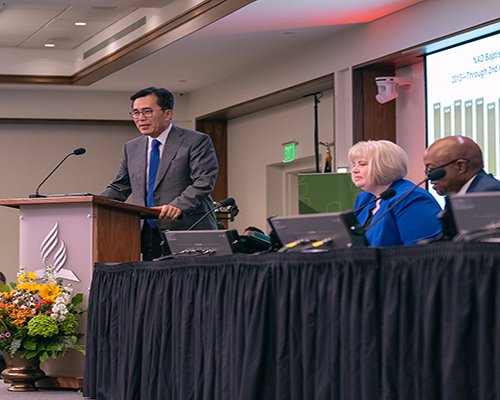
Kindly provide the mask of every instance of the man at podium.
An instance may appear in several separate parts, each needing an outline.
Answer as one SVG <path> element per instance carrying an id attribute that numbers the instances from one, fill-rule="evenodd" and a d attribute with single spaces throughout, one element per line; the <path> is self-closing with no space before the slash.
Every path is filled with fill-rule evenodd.
<path id="1" fill-rule="evenodd" d="M 123 150 L 122 160 L 116 178 L 99 196 L 125 202 L 131 194 L 134 204 L 153 208 L 159 210 L 159 219 L 149 220 L 143 226 L 141 240 L 141 249 L 144 260 L 151 260 L 163 255 L 161 231 L 168 230 L 186 230 L 206 214 L 211 213 L 197 224 L 197 229 L 217 229 L 215 214 L 209 212 L 214 208 L 211 193 L 214 187 L 218 171 L 218 164 L 214 148 L 210 137 L 203 133 L 178 127 L 172 124 L 174 97 L 169 91 L 163 88 L 150 87 L 131 95 L 132 105 L 131 115 L 141 136 L 126 143 Z"/>

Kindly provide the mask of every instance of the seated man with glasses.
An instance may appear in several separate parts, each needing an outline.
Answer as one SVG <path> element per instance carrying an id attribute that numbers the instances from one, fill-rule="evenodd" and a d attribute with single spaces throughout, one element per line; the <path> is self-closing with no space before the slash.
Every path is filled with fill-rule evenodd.
<path id="1" fill-rule="evenodd" d="M 500 191 L 500 182 L 491 174 L 487 174 L 484 170 L 482 152 L 479 146 L 468 137 L 460 136 L 449 136 L 434 142 L 425 152 L 423 158 L 427 173 L 437 168 L 444 168 L 446 172 L 446 176 L 436 181 L 432 181 L 431 183 L 438 194 L 443 195 L 454 193 L 463 194 L 473 192 Z"/>
<path id="2" fill-rule="evenodd" d="M 436 181 L 430 181 L 437 193 L 443 196 L 452 193 L 462 194 L 474 192 L 500 191 L 500 182 L 492 174 L 488 174 L 483 170 L 484 166 L 481 148 L 474 141 L 467 137 L 461 136 L 449 136 L 434 142 L 425 152 L 423 157 L 426 168 L 426 174 L 437 168 L 444 168 L 447 174 L 442 178 Z M 444 212 L 439 216 L 442 224 L 442 240 L 450 240 L 458 233 L 455 224 L 447 205 Z"/>
<path id="3" fill-rule="evenodd" d="M 178 127 L 171 123 L 173 113 L 174 97 L 167 89 L 151 87 L 142 90 L 131 96 L 132 108 L 130 115 L 141 135 L 125 144 L 120 167 L 115 180 L 99 195 L 124 202 L 132 194 L 134 204 L 154 208 L 159 211 L 158 219 L 148 220 L 143 226 L 141 242 L 143 260 L 152 260 L 166 254 L 162 232 L 166 230 L 186 230 L 200 219 L 197 229 L 204 230 L 217 229 L 211 194 L 215 184 L 218 171 L 218 164 L 213 144 L 210 137 L 203 133 Z"/>

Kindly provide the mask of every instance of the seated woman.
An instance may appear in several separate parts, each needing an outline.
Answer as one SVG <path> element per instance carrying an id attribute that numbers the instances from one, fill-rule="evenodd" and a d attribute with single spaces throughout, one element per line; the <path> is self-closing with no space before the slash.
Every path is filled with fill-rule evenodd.
<path id="1" fill-rule="evenodd" d="M 422 239 L 433 238 L 441 232 L 441 224 L 437 216 L 441 208 L 435 199 L 424 189 L 418 187 L 381 219 L 377 221 L 388 208 L 408 192 L 415 188 L 415 184 L 403 178 L 407 175 L 408 163 L 408 156 L 401 147 L 389 141 L 384 140 L 370 141 L 357 142 L 350 150 L 348 156 L 352 166 L 351 177 L 354 184 L 365 191 L 357 196 L 354 209 L 357 210 L 378 197 L 389 188 L 396 190 L 396 195 L 388 200 L 379 200 L 368 205 L 361 210 L 357 216 L 359 223 L 366 227 L 375 222 L 366 232 L 366 236 L 371 246 L 378 247 L 415 244 Z"/>

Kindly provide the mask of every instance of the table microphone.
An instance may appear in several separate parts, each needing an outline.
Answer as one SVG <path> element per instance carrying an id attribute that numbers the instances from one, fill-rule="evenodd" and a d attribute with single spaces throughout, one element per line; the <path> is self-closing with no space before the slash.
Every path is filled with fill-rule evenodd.
<path id="1" fill-rule="evenodd" d="M 395 196 L 396 195 L 396 191 L 392 188 L 388 188 L 388 189 L 382 192 L 379 197 L 376 198 L 363 205 L 354 211 L 355 216 L 356 215 L 366 207 L 371 204 L 379 200 L 386 200 L 391 198 Z"/>
<path id="2" fill-rule="evenodd" d="M 86 152 L 86 148 L 77 148 L 71 153 L 66 156 L 50 173 L 38 186 L 34 194 L 29 195 L 29 198 L 43 198 L 47 196 L 41 195 L 39 194 L 39 190 L 40 188 L 47 180 L 59 167 L 69 156 L 74 155 L 82 155 Z"/>
<path id="3" fill-rule="evenodd" d="M 228 198 L 226 199 L 216 203 L 214 207 L 206 213 L 192 225 L 186 230 L 191 230 L 208 215 L 212 212 L 218 209 L 223 207 L 227 207 L 235 204 L 235 202 L 234 198 Z"/>
<path id="4" fill-rule="evenodd" d="M 443 178 L 446 174 L 446 170 L 443 168 L 437 168 L 427 174 L 426 178 L 414 187 L 409 191 L 403 195 L 393 204 L 377 219 L 367 227 L 365 228 L 365 232 L 371 228 L 383 218 L 396 206 L 404 199 L 417 189 L 420 185 L 424 183 L 428 180 L 435 181 Z"/>

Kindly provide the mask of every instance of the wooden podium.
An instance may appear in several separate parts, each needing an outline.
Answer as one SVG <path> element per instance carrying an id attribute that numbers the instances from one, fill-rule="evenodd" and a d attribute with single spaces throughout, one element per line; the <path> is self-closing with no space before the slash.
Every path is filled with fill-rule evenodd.
<path id="1" fill-rule="evenodd" d="M 87 306 L 94 262 L 107 263 L 121 263 L 131 261 L 140 261 L 141 219 L 158 217 L 158 211 L 93 195 L 69 195 L 67 196 L 0 200 L 0 205 L 19 209 L 19 256 L 20 267 L 24 267 L 27 271 L 38 271 L 44 269 L 44 259 L 58 271 L 58 276 L 62 277 L 65 287 L 69 282 L 73 287 L 73 294 L 84 293 L 84 306 Z M 63 376 L 83 377 L 84 365 L 84 355 L 72 350 L 67 355 L 56 360 L 49 359 L 41 365 L 48 376 Z M 81 320 L 80 331 L 86 333 L 86 319 Z"/>

